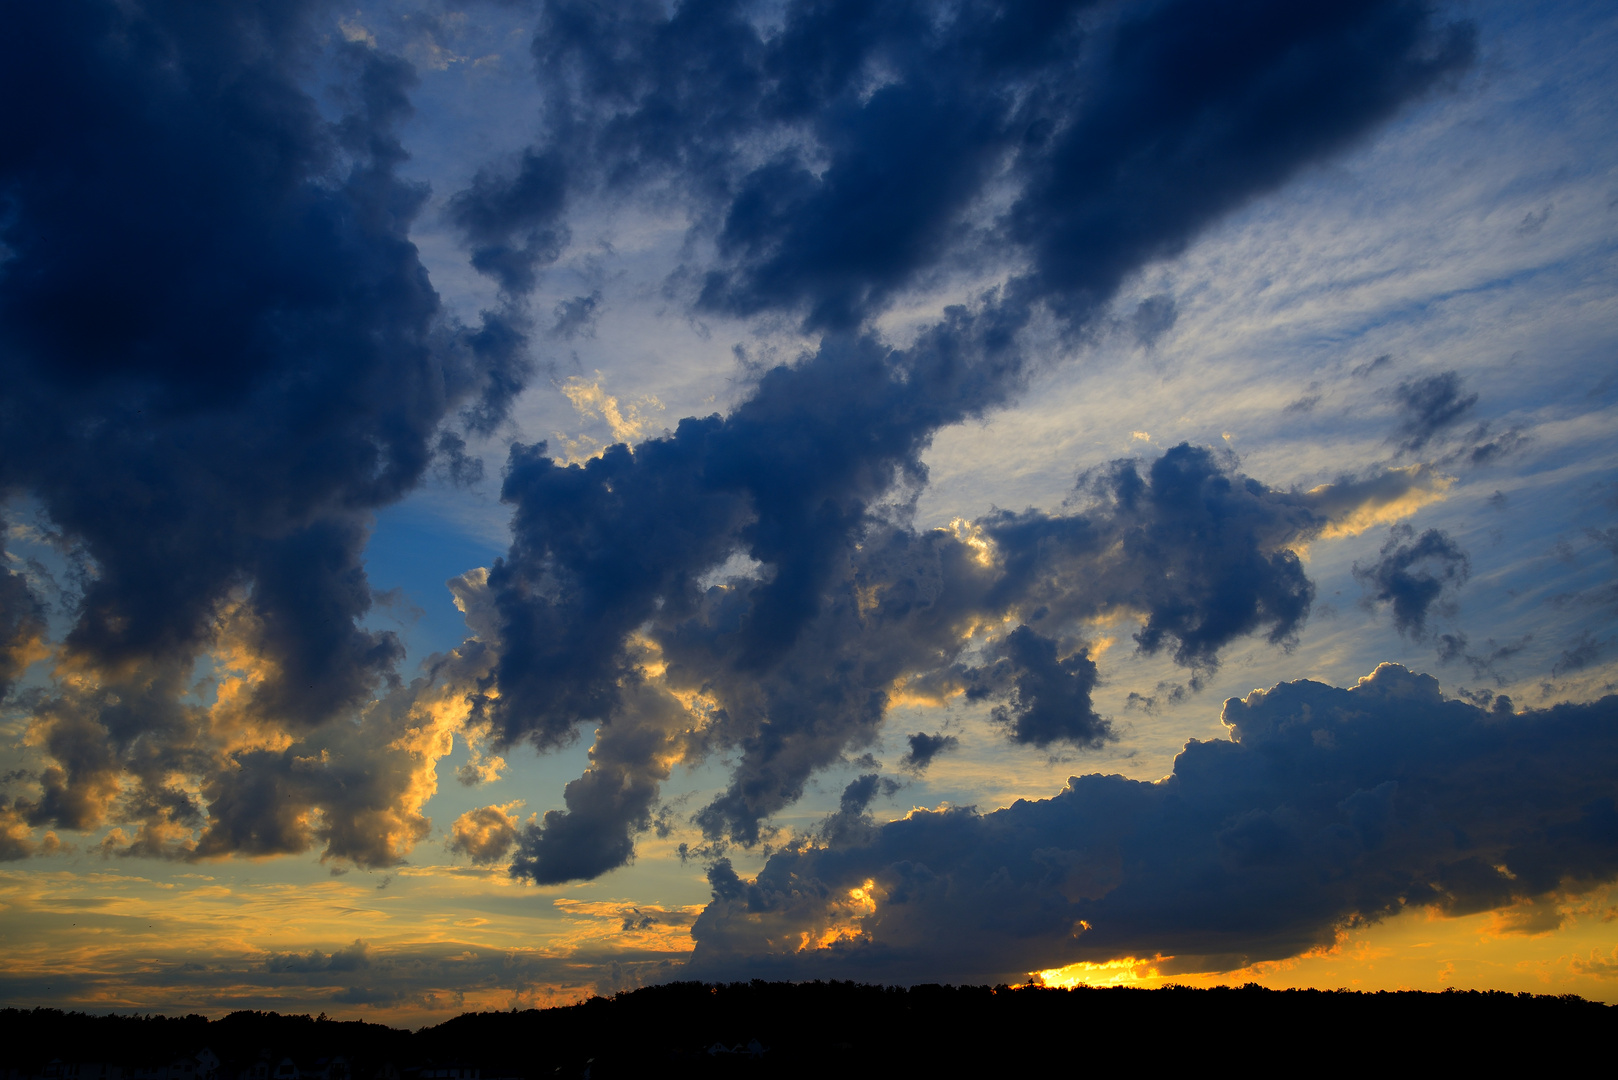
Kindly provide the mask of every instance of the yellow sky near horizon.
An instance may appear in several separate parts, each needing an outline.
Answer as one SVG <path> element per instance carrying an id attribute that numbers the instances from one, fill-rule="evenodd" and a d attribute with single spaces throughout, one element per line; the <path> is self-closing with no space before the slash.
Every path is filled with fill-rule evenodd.
<path id="1" fill-rule="evenodd" d="M 675 980 L 691 947 L 689 929 L 702 904 L 687 901 L 705 888 L 696 864 L 669 875 L 667 904 L 615 897 L 611 880 L 542 890 L 513 881 L 504 871 L 447 865 L 406 866 L 387 874 L 330 875 L 317 865 L 285 859 L 275 865 L 228 863 L 199 867 L 123 859 L 89 870 L 13 868 L 0 871 L 0 911 L 8 943 L 0 967 L 0 1004 L 100 1011 L 224 1014 L 244 1008 L 315 1014 L 413 1027 L 439 1022 L 464 1011 L 557 1006 L 635 986 Z M 1242 984 L 1371 990 L 1460 988 L 1562 994 L 1618 1004 L 1618 885 L 1535 909 L 1511 909 L 1450 918 L 1423 909 L 1343 932 L 1336 947 L 1228 972 L 1176 973 L 1169 957 L 1080 966 L 1041 973 L 1048 985 L 1210 986 Z"/>

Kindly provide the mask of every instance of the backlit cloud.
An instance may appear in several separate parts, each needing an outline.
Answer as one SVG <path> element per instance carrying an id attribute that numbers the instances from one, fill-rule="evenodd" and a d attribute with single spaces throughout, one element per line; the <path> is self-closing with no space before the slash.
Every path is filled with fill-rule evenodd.
<path id="1" fill-rule="evenodd" d="M 550 1000 L 672 978 L 1153 979 L 1322 961 L 1348 936 L 1432 917 L 1555 954 L 1556 979 L 1607 986 L 1581 927 L 1617 873 L 1610 758 L 1617 449 L 1611 351 L 1614 24 L 1599 4 L 1453 6 L 1421 0 L 1135 0 L 480 4 L 451 12 L 437 0 L 268 0 L 240 10 L 139 0 L 71 0 L 19 10 L 0 48 L 0 83 L 17 102 L 0 126 L 0 918 L 17 941 L 2 996 L 91 1007 L 324 1008 L 404 1019 Z"/>
<path id="2" fill-rule="evenodd" d="M 725 861 L 709 872 L 715 898 L 696 924 L 692 973 L 727 979 L 744 970 L 780 978 L 847 978 L 989 983 L 1020 980 L 1034 966 L 1158 956 L 1163 973 L 1229 970 L 1331 944 L 1340 930 L 1425 905 L 1456 915 L 1548 900 L 1549 929 L 1561 924 L 1554 900 L 1610 880 L 1618 867 L 1612 784 L 1616 699 L 1518 714 L 1441 699 L 1435 680 L 1388 664 L 1346 691 L 1310 682 L 1287 683 L 1225 704 L 1230 739 L 1189 744 L 1168 777 L 1155 783 L 1098 775 L 1073 777 L 1062 795 L 982 814 L 970 809 L 915 812 L 843 844 L 801 845 L 773 856 L 755 880 L 741 880 Z"/>

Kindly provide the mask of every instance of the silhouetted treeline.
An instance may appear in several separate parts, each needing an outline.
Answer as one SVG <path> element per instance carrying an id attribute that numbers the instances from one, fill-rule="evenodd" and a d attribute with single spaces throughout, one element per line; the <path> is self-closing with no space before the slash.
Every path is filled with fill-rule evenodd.
<path id="1" fill-rule="evenodd" d="M 547 1010 L 471 1013 L 413 1033 L 374 1024 L 242 1011 L 212 1022 L 200 1017 L 93 1016 L 48 1010 L 0 1012 L 0 1048 L 12 1068 L 65 1056 L 62 1048 L 118 1047 L 153 1060 L 209 1046 L 223 1060 L 223 1080 L 267 1049 L 302 1061 L 343 1054 L 354 1064 L 354 1080 L 369 1080 L 381 1070 L 405 1076 L 430 1063 L 476 1066 L 484 1079 L 669 1075 L 827 1076 L 851 1070 L 897 1070 L 899 1075 L 966 1075 L 1056 1065 L 1066 1072 L 1104 1064 L 1222 1063 L 1232 1068 L 1327 1068 L 1365 1064 L 1396 1068 L 1546 1062 L 1584 1046 L 1600 1052 L 1618 1032 L 1618 1009 L 1577 997 L 1486 992 L 1390 993 L 1242 988 L 1137 990 L 919 986 L 907 989 L 844 983 L 754 983 L 746 984 L 673 983 Z"/>
<path id="2" fill-rule="evenodd" d="M 211 1049 L 221 1062 L 220 1080 L 235 1080 L 267 1050 L 275 1061 L 288 1056 L 306 1069 L 317 1060 L 343 1055 L 351 1061 L 354 1080 L 371 1080 L 378 1067 L 413 1060 L 413 1033 L 379 1024 L 268 1012 L 240 1011 L 212 1021 L 203 1016 L 93 1015 L 49 1009 L 0 1009 L 0 1064 L 27 1076 L 42 1076 L 49 1061 L 113 1063 L 127 1067 L 159 1066 L 202 1049 Z"/>

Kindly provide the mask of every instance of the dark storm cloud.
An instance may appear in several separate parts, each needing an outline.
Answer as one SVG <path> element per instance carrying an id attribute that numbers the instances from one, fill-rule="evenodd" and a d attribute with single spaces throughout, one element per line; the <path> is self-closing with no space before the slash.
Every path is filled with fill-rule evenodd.
<path id="1" fill-rule="evenodd" d="M 1368 565 L 1354 564 L 1353 573 L 1365 588 L 1369 601 L 1391 605 L 1395 625 L 1400 633 L 1418 640 L 1424 635 L 1428 613 L 1447 596 L 1465 582 L 1470 572 L 1470 560 L 1466 552 L 1442 530 L 1428 529 L 1418 537 L 1408 523 L 1393 527 L 1375 562 Z"/>
<path id="2" fill-rule="evenodd" d="M 675 698 L 646 686 L 628 686 L 610 724 L 604 725 L 590 751 L 591 767 L 564 788 L 565 811 L 547 810 L 537 823 L 526 823 L 519 836 L 510 872 L 542 885 L 592 878 L 631 861 L 634 854 L 634 835 L 651 827 L 660 783 L 668 777 L 672 763 L 682 757 L 691 719 Z"/>
<path id="3" fill-rule="evenodd" d="M 960 745 L 958 737 L 939 733 L 931 734 L 919 732 L 908 736 L 907 743 L 909 748 L 901 760 L 901 767 L 917 773 L 923 772 L 939 754 L 955 749 Z"/>
<path id="4" fill-rule="evenodd" d="M 1306 618 L 1315 593 L 1292 546 L 1308 541 L 1348 507 L 1382 497 L 1384 488 L 1408 493 L 1414 477 L 1387 473 L 1362 482 L 1345 481 L 1303 493 L 1277 491 L 1220 463 L 1211 451 L 1183 444 L 1164 453 L 1142 476 L 1138 461 L 1120 461 L 1081 480 L 1080 493 L 1096 500 L 1096 512 L 1064 517 L 1002 513 L 986 520 L 985 528 L 1005 555 L 1008 589 L 1023 590 L 1047 612 L 1060 617 L 1088 617 L 1120 606 L 1141 612 L 1146 620 L 1136 639 L 1143 652 L 1154 653 L 1171 646 L 1175 661 L 1191 668 L 1216 668 L 1218 651 L 1238 637 L 1263 631 L 1272 644 L 1288 645 Z"/>
<path id="5" fill-rule="evenodd" d="M 1618 698 L 1516 714 L 1442 699 L 1435 680 L 1388 664 L 1350 690 L 1300 680 L 1227 702 L 1224 715 L 1233 739 L 1188 743 L 1169 778 L 1153 783 L 1101 775 L 1075 776 L 1058 796 L 981 814 L 969 809 L 917 811 L 848 842 L 779 852 L 751 882 L 721 864 L 710 875 L 715 897 L 693 928 L 698 945 L 686 973 L 693 977 L 881 978 L 888 981 L 1001 982 L 1071 962 L 1163 956 L 1162 971 L 1225 970 L 1330 944 L 1339 928 L 1424 906 L 1454 916 L 1521 904 L 1559 922 L 1558 900 L 1618 877 L 1618 821 L 1612 777 L 1618 764 Z M 831 947 L 793 949 L 800 942 L 835 938 Z M 856 888 L 875 906 L 853 902 Z"/>
<path id="6" fill-rule="evenodd" d="M 1308 8 L 1266 0 L 1215 6 L 1179 0 L 1119 8 L 1086 0 L 1029 5 L 974 2 L 948 7 L 918 1 L 786 4 L 778 26 L 765 31 L 742 3 L 593 5 L 567 0 L 544 7 L 532 48 L 548 103 L 543 119 L 549 134 L 508 171 L 483 173 L 458 204 L 480 264 L 511 288 L 551 257 L 564 206 L 575 194 L 613 198 L 648 189 L 673 192 L 688 204 L 694 235 L 713 241 L 714 261 L 687 269 L 701 308 L 739 315 L 784 311 L 800 314 L 809 329 L 853 331 L 909 285 L 944 266 L 1025 267 L 1011 282 L 1016 303 L 1045 301 L 1079 322 L 1110 297 L 1122 277 L 1151 259 L 1174 254 L 1215 216 L 1284 181 L 1304 163 L 1334 151 L 1471 58 L 1471 30 L 1437 26 L 1423 3 L 1360 1 Z"/>
<path id="7" fill-rule="evenodd" d="M 168 786 L 174 770 L 199 778 L 210 802 L 209 852 L 297 850 L 306 841 L 291 760 L 269 769 L 247 752 L 238 789 L 232 751 L 212 744 L 203 711 L 186 702 L 199 656 L 227 645 L 250 671 L 234 701 L 242 731 L 309 733 L 364 706 L 391 681 L 403 648 L 394 634 L 362 627 L 373 600 L 362 562 L 372 511 L 411 490 L 438 451 L 465 478 L 464 442 L 440 440 L 447 421 L 484 429 L 500 420 L 525 371 L 519 327 L 493 314 L 475 331 L 446 320 L 407 233 L 428 192 L 395 175 L 406 156 L 394 132 L 409 113 L 413 72 L 405 62 L 358 45 L 319 46 L 331 36 L 320 4 L 184 5 L 69 0 L 13 10 L 0 50 L 0 87 L 13 107 L 0 120 L 0 366 L 0 493 L 24 496 L 93 563 L 59 663 L 82 677 L 38 715 L 51 762 L 27 811 L 32 821 L 82 827 L 101 821 L 120 772 L 138 781 L 127 806 L 151 837 L 201 822 L 199 806 Z M 303 86 L 315 70 L 330 74 L 342 115 L 327 120 Z M 363 829 L 368 811 L 334 794 L 325 807 L 335 833 Z M 3 609 L 11 656 L 30 624 L 8 577 Z M 259 786 L 265 817 L 223 823 Z"/>
<path id="8" fill-rule="evenodd" d="M 867 515 L 832 521 L 849 532 L 814 571 L 786 566 L 703 588 L 696 559 L 677 574 L 659 560 L 692 557 L 691 533 L 707 515 L 734 521 L 730 535 L 704 539 L 709 561 L 746 543 L 757 522 L 734 507 L 758 505 L 710 485 L 733 474 L 692 447 L 723 448 L 755 401 L 725 421 L 685 422 L 675 435 L 563 470 L 547 464 L 540 480 L 572 485 L 575 500 L 547 499 L 548 525 L 520 534 L 546 537 L 549 547 L 494 569 L 490 595 L 541 622 L 518 654 L 502 636 L 500 664 L 547 671 L 534 687 L 538 706 L 555 706 L 554 727 L 535 736 L 559 740 L 571 730 L 562 694 L 601 721 L 589 771 L 566 789 L 567 810 L 551 811 L 524 833 L 516 869 L 542 883 L 602 872 L 630 858 L 635 833 L 649 827 L 658 787 L 673 762 L 727 750 L 736 759 L 730 785 L 695 817 L 710 841 L 752 844 L 769 834 L 768 818 L 800 797 L 812 775 L 873 744 L 896 691 L 940 699 L 961 691 L 991 707 L 1009 738 L 1039 746 L 1096 747 L 1111 737 L 1110 723 L 1090 703 L 1097 672 L 1082 638 L 1085 621 L 1125 612 L 1141 619 L 1140 649 L 1167 652 L 1195 673 L 1213 668 L 1226 645 L 1256 632 L 1284 646 L 1305 619 L 1314 591 L 1290 546 L 1309 542 L 1339 513 L 1420 485 L 1411 471 L 1299 493 L 1269 489 L 1206 450 L 1179 446 L 1149 465 L 1121 461 L 1084 479 L 1077 513 L 998 513 L 962 529 L 920 532 Z M 808 609 L 789 638 L 770 638 L 755 622 L 788 572 L 805 578 Z M 758 425 L 772 436 L 736 456 L 753 464 L 778 444 L 809 441 L 778 425 Z M 650 487 L 636 470 L 680 459 L 685 479 Z M 495 724 L 506 723 L 517 690 L 484 703 Z M 656 528 L 659 543 L 630 545 L 625 538 Z M 580 641 L 609 616 L 616 620 L 600 640 Z M 511 473 L 511 484 L 528 482 L 529 458 Z M 821 528 L 833 509 L 824 505 L 808 525 Z M 1023 624 L 1007 636 L 998 629 L 1007 617 Z"/>
<path id="9" fill-rule="evenodd" d="M 566 166 L 559 154 L 529 151 L 521 156 L 514 169 L 485 168 L 478 173 L 470 187 L 456 194 L 449 204 L 450 219 L 461 228 L 471 244 L 473 266 L 497 280 L 507 292 L 524 293 L 535 285 L 537 269 L 555 261 L 567 239 L 567 230 L 560 220 L 566 193 Z"/>
<path id="10" fill-rule="evenodd" d="M 963 313 L 901 355 L 869 339 L 829 342 L 798 366 L 767 372 L 754 395 L 726 418 L 684 419 L 673 434 L 630 449 L 620 444 L 580 466 L 560 467 L 539 445 L 515 447 L 501 497 L 515 505 L 513 548 L 489 576 L 503 622 L 497 697 L 488 704 L 497 732 L 509 742 L 527 735 L 542 746 L 567 741 L 577 721 L 605 718 L 616 700 L 626 634 L 655 616 L 668 623 L 692 614 L 701 597 L 696 578 L 740 549 L 770 567 L 769 578 L 750 584 L 747 609 L 730 613 L 744 642 L 734 662 L 763 672 L 793 645 L 871 522 L 868 510 L 899 480 L 924 476 L 919 456 L 933 430 L 1003 400 L 1007 342 L 996 319 Z"/>
<path id="11" fill-rule="evenodd" d="M 833 844 L 846 843 L 866 837 L 875 827 L 873 817 L 867 812 L 870 806 L 878 797 L 888 797 L 900 790 L 900 783 L 875 773 L 862 774 L 847 785 L 840 797 L 838 810 L 827 816 L 819 827 L 818 834 L 824 842 Z"/>
<path id="12" fill-rule="evenodd" d="M 979 542 L 905 530 L 884 501 L 926 483 L 921 456 L 937 430 L 1003 405 L 1025 382 L 1024 332 L 1042 308 L 1080 330 L 1147 261 L 1178 252 L 1215 219 L 1359 136 L 1472 56 L 1470 29 L 1438 26 L 1424 4 L 1361 2 L 1302 9 L 1282 3 L 1009 6 L 789 4 L 768 32 L 735 5 L 547 5 L 532 47 L 547 97 L 543 139 L 506 169 L 485 171 L 455 205 L 481 266 L 514 291 L 552 257 L 571 205 L 648 194 L 686 208 L 693 244 L 713 259 L 680 271 L 697 309 L 740 315 L 789 315 L 825 335 L 798 363 L 769 370 L 730 416 L 683 420 L 673 434 L 564 468 L 539 445 L 514 448 L 502 496 L 515 507 L 513 549 L 490 573 L 500 657 L 479 714 L 498 743 L 566 744 L 582 721 L 598 724 L 602 757 L 522 839 L 515 871 L 543 882 L 596 874 L 629 859 L 672 756 L 740 751 L 730 787 L 695 817 L 709 839 L 753 843 L 814 773 L 873 741 L 897 679 L 920 677 L 936 693 L 966 689 L 968 667 L 1005 661 L 1001 710 L 1013 738 L 1094 746 L 1110 731 L 1088 701 L 1097 674 L 1075 624 L 1102 611 L 1142 611 L 1141 648 L 1206 671 L 1232 639 L 1258 631 L 1285 645 L 1306 617 L 1313 591 L 1288 545 L 1319 533 L 1330 514 L 1216 466 L 1206 452 L 1179 447 L 1143 476 L 1130 465 L 1097 482 L 1110 507 L 1095 518 L 1004 515 L 978 523 Z M 867 328 L 904 289 L 958 268 L 1002 282 L 896 350 Z M 975 620 L 1017 612 L 1028 634 L 958 666 Z M 702 576 L 738 553 L 760 566 L 755 577 L 703 590 Z M 683 731 L 660 694 L 678 691 L 707 703 Z M 1143 341 L 1172 325 L 1171 301 L 1143 308 Z M 1004 569 L 978 558 L 992 544 Z"/>
<path id="13" fill-rule="evenodd" d="M 371 866 L 393 866 L 430 828 L 421 811 L 448 716 L 468 694 L 492 744 L 565 745 L 582 722 L 600 725 L 589 769 L 516 838 L 514 872 L 543 883 L 596 875 L 629 860 L 674 762 L 733 752 L 731 784 L 695 818 L 711 842 L 757 843 L 815 773 L 872 744 L 898 684 L 936 695 L 965 691 L 975 670 L 1005 661 L 1006 678 L 988 690 L 1012 738 L 1090 746 L 1105 738 L 1082 623 L 1102 613 L 1139 614 L 1139 648 L 1206 672 L 1229 642 L 1255 632 L 1286 646 L 1306 616 L 1313 591 L 1291 549 L 1368 495 L 1351 483 L 1308 494 L 1277 492 L 1190 447 L 1092 479 L 1083 515 L 995 514 L 956 534 L 908 529 L 903 506 L 927 482 L 922 456 L 936 431 L 1004 405 L 1026 384 L 1028 328 L 1045 314 L 1082 331 L 1130 274 L 1355 137 L 1471 58 L 1470 31 L 1438 25 L 1424 4 L 1363 0 L 1309 9 L 1262 0 L 1216 10 L 1184 0 L 1147 5 L 789 5 L 768 32 L 733 5 L 547 5 L 532 47 L 547 96 L 540 143 L 481 170 L 447 210 L 508 305 L 471 330 L 446 319 L 407 234 L 428 193 L 396 176 L 413 74 L 404 62 L 358 45 L 328 47 L 318 5 L 271 3 L 243 10 L 72 0 L 19 13 L 0 55 L 7 100 L 47 102 L 0 120 L 0 364 L 0 489 L 25 495 L 95 563 L 59 663 L 77 679 L 38 709 L 39 782 L 8 811 L 32 826 L 122 823 L 103 850 L 186 858 L 305 851 Z M 514 507 L 512 551 L 483 578 L 454 583 L 476 635 L 408 687 L 398 681 L 399 640 L 362 624 L 373 603 L 362 560 L 372 510 L 407 493 L 433 464 L 460 483 L 478 472 L 453 427 L 492 432 L 525 379 L 523 296 L 565 248 L 575 207 L 641 197 L 687 211 L 695 263 L 671 280 L 700 311 L 793 318 L 825 336 L 798 362 L 768 370 L 730 416 L 684 419 L 674 433 L 564 469 L 538 445 L 513 447 L 501 496 Z M 894 349 L 870 323 L 907 289 L 958 271 L 999 283 Z M 330 68 L 343 116 L 324 119 L 303 81 Z M 197 661 L 212 652 L 217 705 L 196 705 Z M 704 588 L 704 575 L 739 554 L 758 572 Z M 591 305 L 560 310 L 557 333 L 586 329 Z M 1013 642 L 992 629 L 1011 616 L 1029 629 Z"/>
<path id="14" fill-rule="evenodd" d="M 967 700 L 977 700 L 991 695 L 997 687 L 1009 698 L 1006 703 L 995 707 L 991 715 L 997 723 L 1007 726 L 1012 741 L 1044 748 L 1058 740 L 1093 749 L 1116 737 L 1108 721 L 1095 713 L 1091 705 L 1091 693 L 1097 681 L 1097 667 L 1083 648 L 1064 658 L 1059 658 L 1057 643 L 1022 625 L 1003 638 L 994 650 L 997 655 L 991 664 L 968 672 Z"/>
<path id="15" fill-rule="evenodd" d="M 1208 218 L 1284 181 L 1302 161 L 1334 150 L 1471 56 L 1471 32 L 1455 26 L 1436 34 L 1423 5 L 1360 3 L 1300 7 L 1277 3 L 1222 5 L 1162 3 L 1132 9 L 1121 18 L 1104 50 L 1105 77 L 1084 98 L 1083 107 L 1057 121 L 1054 135 L 1036 116 L 1023 133 L 1030 182 L 1008 216 L 1010 232 L 1033 256 L 1035 270 L 1017 283 L 1073 313 L 1111 293 L 1121 276 L 1150 259 L 1178 253 Z M 1069 89 L 1058 80 L 1052 88 L 1063 99 Z"/>

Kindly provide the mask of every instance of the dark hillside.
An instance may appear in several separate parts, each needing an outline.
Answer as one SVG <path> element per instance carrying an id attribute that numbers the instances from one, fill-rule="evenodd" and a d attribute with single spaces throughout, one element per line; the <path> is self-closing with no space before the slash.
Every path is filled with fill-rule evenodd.
<path id="1" fill-rule="evenodd" d="M 755 983 L 724 985 L 676 982 L 554 1009 L 470 1014 L 412 1033 L 366 1023 L 242 1012 L 221 1019 L 93 1016 L 47 1010 L 0 1012 L 0 1060 L 20 1077 L 39 1076 L 50 1059 L 155 1062 L 209 1046 L 223 1061 L 218 1080 L 234 1080 L 266 1051 L 295 1059 L 305 1080 L 318 1073 L 318 1060 L 344 1054 L 356 1080 L 431 1079 L 430 1070 L 477 1068 L 483 1080 L 569 1076 L 830 1076 L 873 1069 L 905 1075 L 966 1075 L 1036 1068 L 1224 1064 L 1244 1068 L 1452 1068 L 1458 1065 L 1539 1065 L 1583 1046 L 1600 1053 L 1618 1032 L 1618 1009 L 1579 998 L 1492 992 L 1382 993 L 1245 988 L 1137 990 L 919 986 L 908 989 L 841 983 Z"/>

